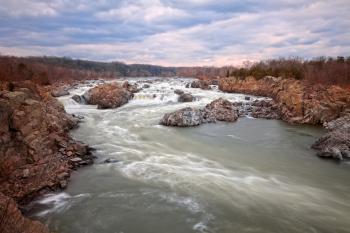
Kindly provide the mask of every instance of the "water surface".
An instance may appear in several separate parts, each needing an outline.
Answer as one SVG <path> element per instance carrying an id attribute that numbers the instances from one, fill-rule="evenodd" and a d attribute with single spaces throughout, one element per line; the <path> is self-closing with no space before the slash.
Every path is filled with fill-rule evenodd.
<path id="1" fill-rule="evenodd" d="M 85 119 L 78 129 L 72 132 L 74 138 L 85 142 L 96 148 L 97 158 L 94 165 L 83 168 L 73 174 L 67 190 L 46 196 L 33 203 L 35 207 L 30 215 L 47 223 L 52 231 L 60 233 L 163 233 L 208 232 L 226 233 L 241 232 L 283 232 L 288 233 L 301 232 L 343 233 L 350 232 L 350 198 L 349 165 L 319 159 L 309 147 L 324 131 L 319 127 L 295 126 L 274 120 L 253 119 L 249 117 L 241 118 L 236 123 L 224 123 L 208 124 L 192 128 L 175 128 L 160 126 L 158 123 L 163 114 L 187 106 L 201 107 L 219 97 L 223 97 L 233 101 L 244 101 L 244 95 L 222 93 L 216 90 L 208 91 L 184 87 L 188 80 L 170 80 L 154 82 L 151 87 L 136 94 L 135 98 L 123 107 L 112 110 L 97 110 L 95 106 L 78 105 L 68 97 L 60 98 L 68 112 L 83 115 Z M 193 93 L 198 101 L 191 103 L 177 103 L 177 97 L 172 91 L 177 88 Z M 82 94 L 88 87 L 85 86 L 75 90 L 70 94 Z M 109 164 L 102 163 L 106 158 L 114 158 L 120 162 Z"/>

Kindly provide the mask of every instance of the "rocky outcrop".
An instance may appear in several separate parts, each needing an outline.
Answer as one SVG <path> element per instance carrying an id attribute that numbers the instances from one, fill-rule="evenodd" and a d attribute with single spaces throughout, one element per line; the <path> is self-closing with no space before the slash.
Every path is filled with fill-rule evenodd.
<path id="1" fill-rule="evenodd" d="M 54 97 L 59 97 L 69 95 L 70 93 L 66 90 L 62 88 L 56 90 L 53 90 L 51 93 L 51 95 Z"/>
<path id="2" fill-rule="evenodd" d="M 32 221 L 24 217 L 21 213 L 15 201 L 11 198 L 4 195 L 0 191 L 0 232 L 3 233 L 49 233 L 49 229 L 41 223 L 37 221 Z"/>
<path id="3" fill-rule="evenodd" d="M 15 202 L 25 202 L 33 198 L 41 193 L 51 191 L 58 188 L 64 188 L 72 170 L 82 165 L 93 162 L 90 152 L 90 148 L 86 145 L 72 139 L 69 135 L 69 130 L 77 126 L 78 119 L 66 113 L 62 104 L 52 97 L 50 92 L 42 92 L 36 93 L 27 88 L 22 88 L 17 86 L 12 91 L 0 90 L 0 209 L 5 215 L 2 216 L 1 229 L 7 229 L 0 232 L 45 232 L 46 227 L 26 219 L 20 216 L 20 211 L 16 210 Z M 81 159 L 79 163 L 70 161 L 77 157 Z"/>
<path id="4" fill-rule="evenodd" d="M 203 123 L 204 123 L 203 112 L 202 110 L 189 107 L 187 107 L 171 113 L 165 114 L 162 119 L 160 123 L 163 125 L 168 126 L 176 126 L 180 127 L 197 126 Z"/>
<path id="5" fill-rule="evenodd" d="M 213 101 L 205 107 L 204 111 L 207 116 L 206 118 L 214 119 L 220 121 L 233 122 L 237 120 L 238 118 L 238 109 L 229 101 L 222 98 Z"/>
<path id="6" fill-rule="evenodd" d="M 120 86 L 120 85 L 116 83 L 111 83 L 113 84 L 102 84 L 95 87 L 89 90 L 85 93 L 84 93 L 83 97 L 88 104 L 97 105 L 99 109 L 114 108 L 120 107 L 121 106 L 125 104 L 131 99 L 133 98 L 133 93 L 126 88 L 127 85 Z"/>
<path id="7" fill-rule="evenodd" d="M 350 113 L 344 116 L 332 121 L 325 124 L 325 127 L 330 131 L 324 135 L 313 144 L 312 148 L 318 151 L 317 155 L 321 157 L 328 158 L 333 158 L 341 160 L 346 159 L 350 159 Z"/>
<path id="8" fill-rule="evenodd" d="M 218 121 L 223 121 L 232 122 L 238 120 L 238 109 L 234 107 L 232 103 L 224 99 L 220 98 L 220 99 L 215 100 L 202 109 L 198 109 L 189 107 L 184 108 L 171 113 L 165 114 L 162 119 L 160 123 L 166 126 L 175 126 L 184 127 L 193 126 L 197 126 L 204 123 L 210 123 Z"/>
<path id="9" fill-rule="evenodd" d="M 190 94 L 188 93 L 184 93 L 180 95 L 179 94 L 178 101 L 179 102 L 190 102 L 194 101 L 194 97 Z"/>
<path id="10" fill-rule="evenodd" d="M 234 78 L 225 78 L 219 80 L 219 89 L 226 92 L 232 92 L 249 94 L 270 97 L 274 99 L 281 114 L 281 118 L 286 121 L 293 123 L 322 124 L 337 118 L 348 109 L 350 109 L 350 92 L 337 86 L 310 85 L 301 81 L 293 79 L 285 79 L 270 77 L 266 77 L 257 81 L 254 77 L 248 77 L 244 79 Z"/>

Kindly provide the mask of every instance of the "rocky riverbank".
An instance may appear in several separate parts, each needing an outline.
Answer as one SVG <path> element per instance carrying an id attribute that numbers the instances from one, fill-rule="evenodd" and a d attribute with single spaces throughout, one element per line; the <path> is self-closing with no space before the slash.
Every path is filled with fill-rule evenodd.
<path id="1" fill-rule="evenodd" d="M 350 91 L 337 86 L 311 85 L 304 82 L 292 79 L 283 79 L 271 77 L 266 77 L 258 81 L 251 76 L 243 80 L 236 78 L 232 78 L 220 79 L 219 84 L 219 89 L 226 92 L 233 92 L 250 94 L 270 97 L 274 99 L 276 103 L 276 107 L 280 114 L 282 119 L 291 123 L 303 123 L 317 125 L 323 125 L 330 131 L 314 143 L 311 147 L 317 150 L 320 157 L 333 158 L 342 160 L 350 157 L 350 135 L 349 131 L 350 119 Z"/>
<path id="2" fill-rule="evenodd" d="M 219 89 L 225 92 L 229 92 L 242 93 L 270 97 L 274 99 L 281 113 L 282 120 L 292 123 L 303 123 L 316 125 L 320 125 L 330 121 L 336 119 L 346 112 L 350 112 L 350 92 L 347 90 L 337 86 L 310 85 L 298 80 L 292 79 L 283 79 L 271 77 L 266 77 L 257 81 L 254 77 L 249 77 L 242 80 L 238 78 L 225 78 L 219 80 Z"/>
<path id="3" fill-rule="evenodd" d="M 4 88 L 0 91 L 0 198 L 0 232 L 49 232 L 46 226 L 23 217 L 17 207 L 16 203 L 22 204 L 41 194 L 65 187 L 72 171 L 80 166 L 92 163 L 91 148 L 86 144 L 76 141 L 69 136 L 69 130 L 78 126 L 79 119 L 66 113 L 62 104 L 51 96 L 51 88 L 38 86 L 28 82 L 1 86 Z"/>

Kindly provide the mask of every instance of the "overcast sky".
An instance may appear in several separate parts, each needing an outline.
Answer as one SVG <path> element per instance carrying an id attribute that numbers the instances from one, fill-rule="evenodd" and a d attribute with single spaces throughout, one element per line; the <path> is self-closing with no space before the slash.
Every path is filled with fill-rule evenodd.
<path id="1" fill-rule="evenodd" d="M 63 56 L 102 61 L 121 61 L 129 63 L 147 63 L 173 66 L 212 65 L 216 66 L 241 64 L 245 60 L 257 60 L 269 58 L 296 56 L 307 58 L 325 55 L 325 56 L 350 55 L 350 0 L 249 0 L 245 1 L 231 0 L 142 0 L 138 1 L 80 0 L 0 0 L 0 53 L 20 56 L 37 55 Z"/>

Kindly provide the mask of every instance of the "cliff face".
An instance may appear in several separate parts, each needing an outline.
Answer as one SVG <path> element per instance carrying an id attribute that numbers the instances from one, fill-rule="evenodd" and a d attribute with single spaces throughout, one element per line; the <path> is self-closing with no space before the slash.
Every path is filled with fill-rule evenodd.
<path id="1" fill-rule="evenodd" d="M 90 159 L 88 146 L 73 140 L 69 135 L 69 130 L 76 126 L 78 122 L 74 117 L 66 113 L 63 106 L 56 100 L 43 92 L 36 92 L 27 88 L 23 88 L 15 87 L 14 91 L 0 90 L 0 206 L 2 217 L 0 226 L 1 232 L 48 232 L 46 227 L 37 222 L 33 222 L 23 217 L 17 207 L 15 202 L 24 202 L 34 197 L 39 193 L 65 187 L 70 174 L 71 170 L 80 164 L 86 164 Z"/>
<path id="2" fill-rule="evenodd" d="M 350 92 L 337 86 L 309 85 L 304 83 L 304 82 L 292 79 L 283 79 L 271 77 L 266 77 L 257 81 L 254 77 L 248 77 L 248 78 L 241 80 L 237 78 L 227 78 L 219 80 L 219 89 L 225 92 L 235 92 L 270 97 L 275 100 L 282 114 L 282 119 L 289 122 L 294 123 L 321 124 L 331 121 L 339 117 L 344 113 L 350 111 Z"/>

